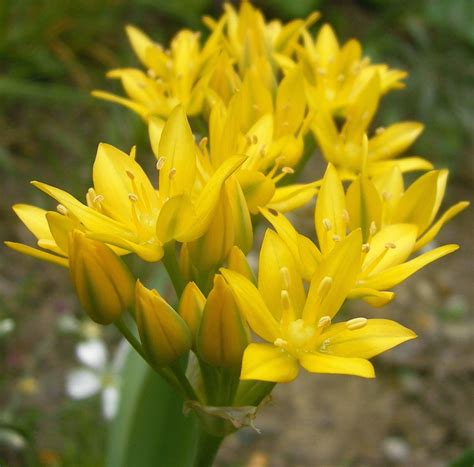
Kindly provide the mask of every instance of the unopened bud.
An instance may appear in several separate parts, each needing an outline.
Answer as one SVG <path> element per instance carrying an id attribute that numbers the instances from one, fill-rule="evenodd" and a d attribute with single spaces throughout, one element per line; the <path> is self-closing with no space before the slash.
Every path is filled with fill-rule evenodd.
<path id="1" fill-rule="evenodd" d="M 202 313 L 206 302 L 206 299 L 200 290 L 194 282 L 189 282 L 184 289 L 179 302 L 178 309 L 179 314 L 188 325 L 194 340 L 201 320 Z"/>
<path id="2" fill-rule="evenodd" d="M 136 320 L 141 342 L 145 353 L 156 366 L 160 367 L 169 365 L 176 361 L 181 355 L 190 350 L 192 343 L 192 338 L 191 333 L 186 323 L 176 311 L 160 296 L 156 290 L 149 290 L 137 281 L 135 290 L 136 296 Z"/>
<path id="3" fill-rule="evenodd" d="M 81 231 L 75 231 L 70 235 L 69 250 L 69 257 L 70 275 L 81 305 L 93 321 L 102 324 L 110 324 L 120 317 L 123 311 L 132 305 L 134 294 L 134 279 L 128 268 L 118 255 L 111 250 L 108 246 L 101 242 L 87 238 Z"/>

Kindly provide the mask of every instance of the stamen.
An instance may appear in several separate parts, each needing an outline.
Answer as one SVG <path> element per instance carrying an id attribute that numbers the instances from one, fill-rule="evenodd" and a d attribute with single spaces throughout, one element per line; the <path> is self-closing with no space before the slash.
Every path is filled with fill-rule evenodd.
<path id="1" fill-rule="evenodd" d="M 380 127 L 379 127 L 375 130 L 375 134 L 378 135 L 382 134 L 385 130 L 386 129 L 382 126 Z"/>
<path id="2" fill-rule="evenodd" d="M 395 244 L 391 242 L 387 242 L 386 244 L 385 242 L 385 248 L 390 249 L 394 249 L 396 248 L 396 244 Z"/>
<path id="3" fill-rule="evenodd" d="M 103 197 L 105 196 L 98 194 L 100 195 L 95 195 L 92 200 L 94 204 L 97 204 L 103 202 L 105 198 Z"/>
<path id="4" fill-rule="evenodd" d="M 138 197 L 137 195 L 133 193 L 129 193 L 128 196 L 129 200 L 133 202 L 137 202 L 138 201 Z"/>
<path id="5" fill-rule="evenodd" d="M 362 250 L 364 253 L 368 253 L 370 250 L 370 244 L 368 243 L 363 243 L 362 246 Z"/>
<path id="6" fill-rule="evenodd" d="M 317 294 L 320 302 L 326 297 L 332 285 L 333 281 L 332 277 L 328 276 L 325 276 L 321 281 L 319 285 Z"/>
<path id="7" fill-rule="evenodd" d="M 155 71 L 152 69 L 148 69 L 147 72 L 148 77 L 150 77 L 152 79 L 156 79 L 157 76 Z"/>
<path id="8" fill-rule="evenodd" d="M 330 231 L 332 229 L 332 225 L 331 221 L 327 218 L 324 218 L 322 221 L 323 225 L 326 230 L 326 231 Z"/>
<path id="9" fill-rule="evenodd" d="M 345 209 L 342 212 L 342 218 L 345 223 L 348 224 L 350 220 L 349 212 Z"/>
<path id="10" fill-rule="evenodd" d="M 284 311 L 288 311 L 291 309 L 291 305 L 288 291 L 286 290 L 282 290 L 281 293 L 281 304 Z"/>
<path id="11" fill-rule="evenodd" d="M 156 168 L 159 172 L 163 167 L 164 165 L 166 160 L 165 157 L 162 156 L 158 158 L 156 165 Z"/>
<path id="12" fill-rule="evenodd" d="M 322 329 L 330 325 L 331 323 L 331 317 L 327 315 L 325 315 L 319 319 L 317 326 L 318 328 Z"/>
<path id="13" fill-rule="evenodd" d="M 264 144 L 262 144 L 260 148 L 259 153 L 261 156 L 265 156 L 266 145 Z"/>
<path id="14" fill-rule="evenodd" d="M 365 327 L 368 321 L 367 318 L 359 317 L 360 318 L 355 318 L 350 320 L 346 322 L 346 325 L 347 329 L 352 330 L 356 330 Z"/>
<path id="15" fill-rule="evenodd" d="M 282 286 L 284 290 L 288 290 L 290 286 L 291 282 L 289 271 L 287 267 L 281 267 L 280 269 L 280 273 L 282 282 Z"/>
<path id="16" fill-rule="evenodd" d="M 168 176 L 170 180 L 176 175 L 177 170 L 174 166 L 173 168 L 171 168 L 168 174 Z"/>
<path id="17" fill-rule="evenodd" d="M 208 138 L 206 137 L 202 137 L 199 143 L 199 146 L 201 149 L 205 149 L 207 146 L 208 142 Z"/>
<path id="18" fill-rule="evenodd" d="M 281 338 L 276 338 L 273 344 L 277 347 L 283 348 L 287 346 L 288 345 L 287 341 Z"/>
<path id="19" fill-rule="evenodd" d="M 370 225 L 369 230 L 370 235 L 374 235 L 377 231 L 377 227 L 375 222 L 373 220 Z"/>
<path id="20" fill-rule="evenodd" d="M 384 191 L 382 193 L 382 197 L 384 201 L 389 201 L 392 197 L 393 196 L 392 193 L 391 193 Z"/>
<path id="21" fill-rule="evenodd" d="M 293 168 L 286 166 L 284 167 L 282 167 L 281 171 L 286 174 L 294 174 L 294 172 L 295 172 Z"/>
<path id="22" fill-rule="evenodd" d="M 338 235 L 336 234 L 332 236 L 332 240 L 335 242 L 339 242 L 341 241 L 341 237 Z"/>
<path id="23" fill-rule="evenodd" d="M 68 216 L 68 210 L 64 205 L 60 204 L 58 204 L 56 210 L 61 214 L 66 216 L 67 214 Z"/>

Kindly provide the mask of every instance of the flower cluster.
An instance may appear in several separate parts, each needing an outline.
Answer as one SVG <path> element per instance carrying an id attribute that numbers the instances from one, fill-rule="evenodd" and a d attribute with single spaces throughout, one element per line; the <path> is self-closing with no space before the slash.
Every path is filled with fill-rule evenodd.
<path id="1" fill-rule="evenodd" d="M 273 383 L 292 381 L 301 367 L 310 372 L 347 374 L 373 378 L 372 357 L 417 336 L 412 331 L 391 320 L 359 317 L 339 322 L 336 315 L 347 299 L 361 299 L 378 308 L 395 298 L 392 288 L 426 265 L 456 250 L 457 244 L 428 248 L 444 224 L 468 205 L 462 201 L 438 216 L 447 184 L 447 170 L 434 170 L 429 161 L 417 156 L 401 157 L 422 131 L 421 123 L 405 121 L 372 130 L 371 124 L 383 94 L 402 87 L 405 72 L 370 62 L 356 39 L 340 44 L 331 27 L 325 23 L 314 37 L 310 31 L 319 14 L 291 22 L 267 21 L 260 11 L 244 0 L 238 10 L 228 4 L 219 20 L 204 18 L 211 32 L 203 43 L 198 33 L 182 29 L 165 49 L 132 25 L 126 28 L 131 45 L 143 67 L 111 70 L 107 76 L 121 81 L 126 97 L 95 90 L 95 96 L 118 103 L 141 115 L 148 129 L 157 172 L 150 178 L 135 158 L 135 148 L 129 154 L 100 143 L 92 170 L 93 186 L 86 191 L 83 203 L 61 189 L 37 181 L 32 184 L 58 202 L 56 210 L 47 211 L 30 205 L 14 205 L 15 212 L 37 240 L 38 248 L 7 242 L 15 250 L 67 268 L 83 309 L 99 324 L 114 323 L 145 360 L 187 398 L 205 407 L 256 406 L 273 389 Z M 146 277 L 136 278 L 124 258 L 132 253 L 152 265 L 162 261 L 177 293 L 176 303 L 169 303 L 164 294 L 146 287 Z M 328 164 L 324 176 L 309 183 L 297 183 L 296 176 L 313 151 L 313 141 Z M 314 240 L 298 232 L 285 214 L 314 201 Z M 270 223 L 259 252 L 257 275 L 245 258 L 254 246 L 254 226 L 263 221 Z M 407 186 L 405 172 L 423 172 Z"/>

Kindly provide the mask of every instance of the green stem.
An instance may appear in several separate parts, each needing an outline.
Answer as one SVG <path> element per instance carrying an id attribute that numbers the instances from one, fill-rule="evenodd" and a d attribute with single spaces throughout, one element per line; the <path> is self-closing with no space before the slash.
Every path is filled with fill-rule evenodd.
<path id="1" fill-rule="evenodd" d="M 185 285 L 182 277 L 177 259 L 174 241 L 170 241 L 164 245 L 164 255 L 162 261 L 171 280 L 174 288 L 179 299 L 182 294 Z"/>
<path id="2" fill-rule="evenodd" d="M 176 378 L 185 391 L 188 399 L 193 400 L 199 401 L 199 398 L 194 390 L 194 389 L 186 376 L 183 372 L 179 364 L 174 364 L 176 365 L 170 366 L 170 368 Z"/>
<path id="3" fill-rule="evenodd" d="M 212 467 L 213 463 L 218 451 L 221 444 L 224 438 L 214 436 L 208 433 L 201 428 L 199 428 L 197 446 L 197 450 L 195 456 L 194 463 L 194 467 Z"/>

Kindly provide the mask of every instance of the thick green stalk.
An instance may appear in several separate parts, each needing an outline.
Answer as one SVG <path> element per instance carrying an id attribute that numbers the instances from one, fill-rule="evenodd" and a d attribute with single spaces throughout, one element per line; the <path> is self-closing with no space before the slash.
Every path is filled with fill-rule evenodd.
<path id="1" fill-rule="evenodd" d="M 224 437 L 218 437 L 214 436 L 199 428 L 198 434 L 197 447 L 194 462 L 194 467 L 212 467 L 214 461 L 216 456 Z"/>

